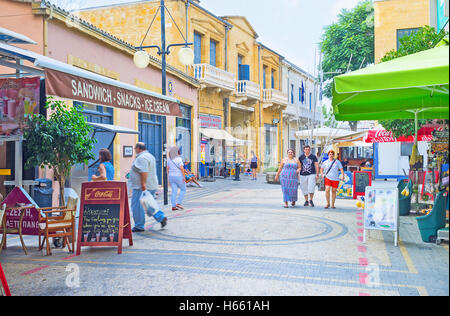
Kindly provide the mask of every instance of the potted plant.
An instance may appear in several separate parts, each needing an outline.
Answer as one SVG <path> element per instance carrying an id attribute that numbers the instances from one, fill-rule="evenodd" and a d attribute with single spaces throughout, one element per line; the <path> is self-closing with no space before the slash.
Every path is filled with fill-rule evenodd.
<path id="1" fill-rule="evenodd" d="M 92 152 L 93 146 L 96 141 L 89 136 L 91 128 L 87 123 L 79 108 L 75 107 L 68 107 L 64 101 L 47 98 L 46 107 L 51 113 L 48 117 L 40 114 L 29 116 L 27 120 L 27 127 L 24 133 L 24 151 L 28 158 L 26 162 L 26 167 L 29 168 L 34 166 L 42 168 L 46 166 L 52 169 L 60 187 L 60 205 L 64 206 L 64 188 L 66 179 L 70 177 L 70 173 L 73 166 L 79 163 L 83 163 L 87 164 L 89 160 L 95 158 Z"/>

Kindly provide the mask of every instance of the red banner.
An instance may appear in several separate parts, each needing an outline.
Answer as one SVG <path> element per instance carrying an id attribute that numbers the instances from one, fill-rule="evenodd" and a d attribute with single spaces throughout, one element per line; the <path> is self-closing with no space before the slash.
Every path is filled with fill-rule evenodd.
<path id="1" fill-rule="evenodd" d="M 402 142 L 414 142 L 415 138 L 414 136 L 410 136 L 406 137 L 404 136 L 397 138 L 394 137 L 392 132 L 384 130 L 370 130 L 364 140 L 367 143 L 379 143 Z M 435 129 L 442 130 L 442 127 L 438 126 L 423 126 L 418 132 L 418 141 L 432 141 L 433 138 L 432 133 Z"/>

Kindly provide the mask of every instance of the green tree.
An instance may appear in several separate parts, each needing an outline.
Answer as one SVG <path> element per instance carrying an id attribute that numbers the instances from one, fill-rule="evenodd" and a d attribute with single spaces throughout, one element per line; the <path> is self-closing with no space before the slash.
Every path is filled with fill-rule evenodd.
<path id="1" fill-rule="evenodd" d="M 26 168 L 47 166 L 52 169 L 57 180 L 60 186 L 60 205 L 64 205 L 64 188 L 66 179 L 70 176 L 71 169 L 75 164 L 82 163 L 87 164 L 89 159 L 95 159 L 92 151 L 95 140 L 90 137 L 89 133 L 91 129 L 78 107 L 69 107 L 62 101 L 56 100 L 49 98 L 46 103 L 46 107 L 50 112 L 50 116 L 38 115 L 29 116 L 27 121 L 28 127 L 24 133 L 24 151 L 28 158 L 26 162 Z"/>
<path id="2" fill-rule="evenodd" d="M 400 39 L 400 46 L 398 50 L 390 50 L 381 60 L 381 62 L 386 62 L 398 58 L 430 49 L 434 47 L 449 34 L 444 29 L 438 34 L 433 27 L 425 26 L 408 36 L 406 36 Z M 415 124 L 414 120 L 384 120 L 379 122 L 387 131 L 392 131 L 395 137 L 414 135 L 415 131 Z M 419 128 L 431 122 L 430 120 L 419 120 Z"/>
<path id="3" fill-rule="evenodd" d="M 324 88 L 324 95 L 329 98 L 332 98 L 333 78 L 348 71 L 354 71 L 374 63 L 374 9 L 372 1 L 362 1 L 354 8 L 349 10 L 343 9 L 339 15 L 336 23 L 325 27 L 321 42 L 321 50 L 323 54 L 322 68 L 324 80 L 326 84 Z M 354 131 L 357 126 L 357 122 L 348 122 Z"/>
<path id="4" fill-rule="evenodd" d="M 338 124 L 336 120 L 335 119 L 334 114 L 332 109 L 330 110 L 326 107 L 324 106 L 322 109 L 324 120 L 324 125 L 327 127 L 333 128 L 337 128 L 338 126 Z"/>
<path id="5" fill-rule="evenodd" d="M 353 9 L 349 10 L 345 9 L 339 14 L 337 22 L 326 27 L 322 36 L 321 45 L 323 56 L 322 68 L 324 73 L 324 80 L 328 81 L 341 73 L 357 70 L 366 66 L 374 63 L 374 10 L 372 1 L 362 1 Z M 331 99 L 333 82 L 328 82 L 324 90 L 324 95 Z"/>

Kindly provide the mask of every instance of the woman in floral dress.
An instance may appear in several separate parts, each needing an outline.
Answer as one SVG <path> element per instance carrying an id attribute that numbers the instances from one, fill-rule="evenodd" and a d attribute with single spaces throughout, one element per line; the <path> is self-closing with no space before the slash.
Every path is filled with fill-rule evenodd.
<path id="1" fill-rule="evenodd" d="M 281 178 L 281 185 L 283 193 L 283 199 L 285 204 L 285 208 L 289 208 L 289 203 L 291 201 L 293 208 L 298 200 L 298 186 L 299 184 L 298 177 L 301 167 L 299 160 L 295 156 L 295 151 L 291 149 L 287 151 L 288 157 L 283 159 L 281 163 L 277 174 L 275 180 L 277 181 Z"/>

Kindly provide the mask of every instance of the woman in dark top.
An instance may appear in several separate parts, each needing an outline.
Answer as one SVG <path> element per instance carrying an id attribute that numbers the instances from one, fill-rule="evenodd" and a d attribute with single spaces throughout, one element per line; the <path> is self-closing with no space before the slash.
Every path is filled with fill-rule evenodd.
<path id="1" fill-rule="evenodd" d="M 112 158 L 112 156 L 108 149 L 101 149 L 99 152 L 99 158 L 100 164 L 98 170 L 98 175 L 93 175 L 92 178 L 93 181 L 114 181 L 114 173 L 115 175 L 114 167 L 111 162 Z"/>

